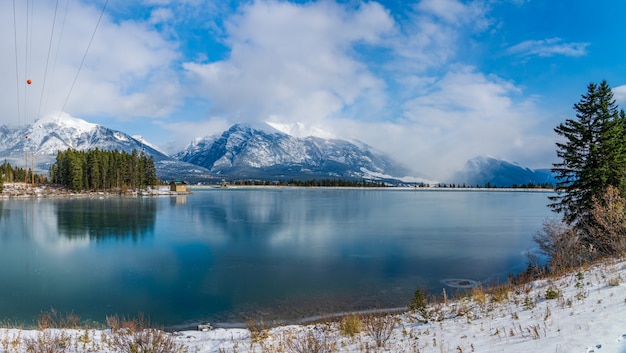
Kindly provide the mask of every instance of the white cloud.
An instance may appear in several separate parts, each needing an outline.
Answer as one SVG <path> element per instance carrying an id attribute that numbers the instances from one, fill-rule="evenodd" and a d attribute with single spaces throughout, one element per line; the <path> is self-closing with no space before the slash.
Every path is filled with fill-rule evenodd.
<path id="1" fill-rule="evenodd" d="M 528 40 L 515 45 L 507 49 L 507 52 L 512 55 L 529 56 L 549 57 L 558 55 L 576 57 L 587 55 L 587 47 L 591 44 L 582 42 L 564 43 L 561 38 L 549 38 L 551 39 L 539 40 Z"/>
<path id="2" fill-rule="evenodd" d="M 166 23 L 172 20 L 175 16 L 172 10 L 168 8 L 157 8 L 152 11 L 150 15 L 149 23 L 154 24 L 159 24 Z"/>
<path id="3" fill-rule="evenodd" d="M 173 111 L 180 103 L 180 85 L 172 68 L 178 57 L 175 44 L 163 39 L 160 34 L 145 23 L 134 21 L 113 21 L 106 13 L 99 25 L 80 72 L 81 63 L 101 12 L 101 7 L 74 2 L 69 4 L 66 17 L 64 11 L 58 11 L 53 33 L 54 8 L 51 2 L 38 3 L 37 11 L 33 11 L 31 34 L 27 38 L 25 25 L 26 15 L 25 3 L 20 2 L 16 7 L 17 33 L 13 27 L 13 10 L 11 2 L 1 2 L 0 42 L 4 48 L 13 49 L 0 58 L 0 73 L 7 78 L 0 83 L 0 104 L 4 107 L 0 118 L 2 123 L 16 124 L 36 120 L 38 111 L 42 115 L 61 110 L 68 96 L 77 73 L 78 77 L 65 108 L 70 114 L 83 117 L 98 114 L 124 118 L 143 116 L 163 116 Z M 33 85 L 25 86 L 27 66 Z M 17 39 L 17 83 L 16 76 L 15 35 Z M 18 92 L 20 97 L 20 116 L 18 119 Z M 27 46 L 29 51 L 27 61 L 26 56 Z"/>
<path id="4" fill-rule="evenodd" d="M 626 85 L 622 85 L 611 89 L 613 90 L 614 97 L 617 103 L 622 105 L 626 105 Z"/>
<path id="5" fill-rule="evenodd" d="M 310 3 L 302 5 L 273 1 L 259 1 L 243 7 L 237 15 L 228 20 L 226 27 L 228 34 L 227 44 L 231 47 L 231 54 L 226 60 L 206 64 L 189 62 L 184 65 L 190 76 L 198 82 L 198 90 L 213 102 L 214 113 L 231 115 L 243 120 L 252 119 L 264 120 L 271 116 L 304 121 L 316 121 L 339 112 L 345 106 L 354 103 L 361 95 L 382 90 L 384 83 L 370 72 L 364 64 L 355 58 L 353 46 L 360 43 L 371 44 L 379 42 L 382 35 L 393 29 L 393 22 L 386 10 L 376 3 L 361 4 L 355 12 L 349 11 L 344 7 L 330 2 Z"/>
<path id="6" fill-rule="evenodd" d="M 390 46 L 396 56 L 387 64 L 387 69 L 398 74 L 403 80 L 407 75 L 424 74 L 429 70 L 441 68 L 461 58 L 457 57 L 460 44 L 466 41 L 470 33 L 480 32 L 488 28 L 491 22 L 488 16 L 488 8 L 480 1 L 463 2 L 455 0 L 423 0 L 414 5 L 411 11 L 407 11 L 405 19 L 399 19 L 397 25 L 399 34 L 389 38 Z"/>
<path id="7" fill-rule="evenodd" d="M 471 24 L 478 29 L 484 29 L 489 23 L 485 16 L 486 12 L 485 8 L 482 2 L 478 1 L 469 2 L 465 3 L 457 0 L 421 0 L 416 7 L 416 8 L 421 11 L 432 15 L 449 23 L 454 25 Z"/>
<path id="8" fill-rule="evenodd" d="M 531 131 L 540 121 L 541 114 L 531 101 L 522 99 L 519 88 L 509 82 L 494 76 L 484 75 L 469 67 L 457 67 L 433 84 L 424 88 L 414 99 L 407 102 L 404 107 L 404 119 L 394 122 L 376 123 L 365 126 L 354 121 L 349 128 L 355 131 L 364 131 L 359 138 L 366 142 L 379 146 L 385 151 L 404 161 L 414 170 L 426 172 L 425 178 L 441 179 L 462 166 L 464 162 L 471 158 L 489 153 L 497 157 L 527 163 L 531 163 L 541 151 L 553 149 L 553 139 L 549 132 L 545 135 L 532 134 Z"/>
<path id="9" fill-rule="evenodd" d="M 511 82 L 458 63 L 458 49 L 468 32 L 482 31 L 490 24 L 483 2 L 437 1 L 421 1 L 404 20 L 393 19 L 389 12 L 376 3 L 362 4 L 356 9 L 330 2 L 309 3 L 302 5 L 273 1 L 258 1 L 244 7 L 227 22 L 227 44 L 232 51 L 226 60 L 208 63 L 188 62 L 183 66 L 197 83 L 197 90 L 211 101 L 211 114 L 234 120 L 272 120 L 279 123 L 302 122 L 328 130 L 338 136 L 359 139 L 394 156 L 425 177 L 442 179 L 477 155 L 490 154 L 520 163 L 533 161 L 537 154 L 553 147 L 553 136 L 530 134 L 541 116 L 531 100 L 523 99 L 521 89 Z M 360 43 L 392 55 L 373 64 L 355 49 Z"/>

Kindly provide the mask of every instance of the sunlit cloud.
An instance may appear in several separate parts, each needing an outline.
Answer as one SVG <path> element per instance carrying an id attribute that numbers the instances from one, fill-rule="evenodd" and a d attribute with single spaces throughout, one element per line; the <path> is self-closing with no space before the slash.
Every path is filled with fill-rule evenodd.
<path id="1" fill-rule="evenodd" d="M 362 4 L 356 11 L 350 12 L 344 7 L 328 2 L 299 5 L 283 2 L 254 2 L 246 6 L 226 23 L 228 34 L 227 43 L 231 50 L 230 55 L 226 60 L 208 63 L 189 62 L 184 64 L 191 80 L 196 82 L 196 91 L 212 101 L 213 114 L 230 116 L 240 120 L 266 120 L 270 117 L 281 119 L 293 119 L 313 123 L 338 112 L 347 105 L 353 104 L 361 95 L 384 89 L 384 82 L 369 71 L 367 66 L 354 57 L 353 46 L 357 44 L 373 45 L 381 40 L 381 36 L 393 29 L 393 22 L 386 10 L 377 3 Z"/>

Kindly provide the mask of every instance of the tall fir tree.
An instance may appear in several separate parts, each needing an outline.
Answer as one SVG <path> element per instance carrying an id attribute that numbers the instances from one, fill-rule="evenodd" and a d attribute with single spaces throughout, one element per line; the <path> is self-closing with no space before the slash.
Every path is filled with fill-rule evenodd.
<path id="1" fill-rule="evenodd" d="M 557 155 L 561 161 L 554 164 L 552 170 L 557 177 L 556 195 L 549 198 L 554 202 L 549 205 L 555 211 L 563 214 L 564 221 L 575 226 L 588 225 L 590 212 L 593 206 L 594 198 L 600 198 L 608 186 L 615 186 L 624 193 L 626 164 L 626 117 L 623 111 L 619 112 L 608 83 L 604 81 L 599 85 L 592 83 L 588 85 L 587 92 L 574 107 L 576 114 L 575 119 L 568 119 L 553 130 L 564 140 L 557 143 Z"/>

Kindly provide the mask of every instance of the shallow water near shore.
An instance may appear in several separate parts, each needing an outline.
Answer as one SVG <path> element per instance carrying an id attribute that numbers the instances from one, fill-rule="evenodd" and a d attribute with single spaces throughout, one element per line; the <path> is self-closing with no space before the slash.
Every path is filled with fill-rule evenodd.
<path id="1" fill-rule="evenodd" d="M 52 308 L 60 312 L 72 312 L 85 320 L 104 321 L 105 316 L 115 314 L 133 316 L 140 312 L 164 326 L 198 322 L 242 323 L 251 318 L 268 322 L 279 319 L 292 320 L 346 311 L 401 307 L 407 304 L 417 287 L 437 294 L 450 283 L 494 282 L 524 269 L 527 261 L 525 253 L 533 248 L 532 236 L 552 214 L 546 206 L 549 194 L 544 192 L 518 192 L 265 188 L 261 189 L 219 189 L 195 190 L 192 195 L 153 197 L 110 197 L 83 199 L 36 199 L 0 200 L 0 319 L 31 324 L 42 311 Z"/>

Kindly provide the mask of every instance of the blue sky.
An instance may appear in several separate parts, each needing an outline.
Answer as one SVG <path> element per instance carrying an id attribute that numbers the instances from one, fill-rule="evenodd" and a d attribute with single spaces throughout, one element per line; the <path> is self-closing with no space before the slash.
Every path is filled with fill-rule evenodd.
<path id="1" fill-rule="evenodd" d="M 549 167 L 555 160 L 553 127 L 573 114 L 572 105 L 577 102 L 590 82 L 609 81 L 619 105 L 626 106 L 626 48 L 621 21 L 626 13 L 626 2 L 605 0 L 593 1 L 486 0 L 482 1 L 435 0 L 409 1 L 269 1 L 153 0 L 135 1 L 109 0 L 74 87 L 70 91 L 104 4 L 104 0 L 32 0 L 0 3 L 0 71 L 0 123 L 15 125 L 34 121 L 38 117 L 63 110 L 72 116 L 136 135 L 174 152 L 195 138 L 219 132 L 237 122 L 300 123 L 325 130 L 336 137 L 358 139 L 395 157 L 417 173 L 434 179 L 443 178 L 477 155 L 490 155 L 534 168 Z M 34 83 L 25 85 L 27 75 Z"/>

